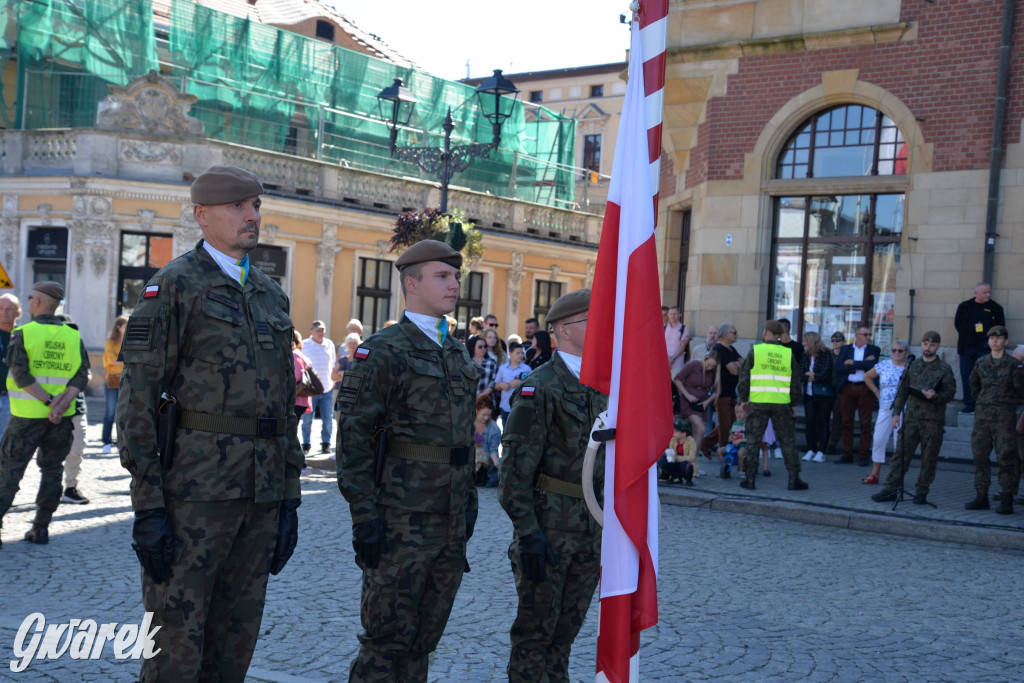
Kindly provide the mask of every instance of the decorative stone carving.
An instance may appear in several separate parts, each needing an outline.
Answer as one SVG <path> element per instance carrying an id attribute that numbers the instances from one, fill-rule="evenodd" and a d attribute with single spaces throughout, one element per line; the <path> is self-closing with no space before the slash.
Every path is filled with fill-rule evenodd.
<path id="1" fill-rule="evenodd" d="M 2 215 L 3 219 L 12 218 L 16 219 L 18 216 L 18 197 L 14 195 L 5 195 L 3 198 Z"/>
<path id="2" fill-rule="evenodd" d="M 181 225 L 190 228 L 198 228 L 199 226 L 194 217 L 193 206 L 190 202 L 181 206 L 180 221 Z"/>
<path id="3" fill-rule="evenodd" d="M 327 297 L 330 293 L 330 289 L 334 268 L 335 257 L 341 252 L 341 247 L 337 245 L 337 226 L 331 225 L 324 225 L 322 233 L 322 241 L 317 247 L 317 272 L 321 285 L 323 296 Z"/>
<path id="4" fill-rule="evenodd" d="M 73 218 L 83 220 L 89 219 L 94 220 L 106 220 L 111 218 L 111 211 L 112 207 L 111 200 L 107 197 L 83 195 L 75 195 L 73 198 Z"/>
<path id="5" fill-rule="evenodd" d="M 103 129 L 115 129 L 145 131 L 151 133 L 167 133 L 202 137 L 204 130 L 202 122 L 187 115 L 191 107 L 198 99 L 195 95 L 183 94 L 167 79 L 162 77 L 154 70 L 144 76 L 134 79 L 125 87 L 108 85 L 109 95 L 98 104 L 97 127 Z"/>
<path id="6" fill-rule="evenodd" d="M 390 244 L 388 240 L 377 240 L 377 252 L 376 254 L 378 259 L 385 259 Z"/>
<path id="7" fill-rule="evenodd" d="M 176 226 L 173 228 L 174 238 L 174 249 L 176 257 L 182 255 L 190 250 L 195 246 L 202 235 L 202 231 L 197 225 L 188 225 Z"/>
<path id="8" fill-rule="evenodd" d="M 523 265 L 523 254 L 518 252 L 513 252 L 512 257 L 512 265 L 507 274 L 509 290 L 511 295 L 511 304 L 513 314 L 517 314 L 518 310 L 521 284 L 526 274 Z"/>
<path id="9" fill-rule="evenodd" d="M 558 279 L 561 272 L 561 267 L 554 263 L 551 267 L 551 278 L 554 282 Z"/>
<path id="10" fill-rule="evenodd" d="M 127 140 L 121 139 L 118 144 L 120 161 L 172 165 L 180 165 L 183 158 L 183 149 L 181 145 L 140 140 Z"/>
<path id="11" fill-rule="evenodd" d="M 593 284 L 594 277 L 596 268 L 596 262 L 589 260 L 586 263 L 586 274 L 584 278 L 584 288 L 591 288 Z"/>
<path id="12" fill-rule="evenodd" d="M 94 275 L 98 279 L 102 277 L 112 256 L 111 252 L 114 247 L 113 235 L 117 232 L 113 222 L 86 220 L 72 220 L 67 224 L 72 233 L 72 250 L 75 254 L 75 264 L 76 274 L 81 276 L 85 266 L 86 253 Z"/>
<path id="13" fill-rule="evenodd" d="M 139 209 L 138 214 L 141 228 L 148 230 L 152 229 L 154 217 L 156 212 L 154 210 L 144 209 Z"/>
<path id="14" fill-rule="evenodd" d="M 39 214 L 39 220 L 43 226 L 51 225 L 51 218 L 50 213 L 52 209 L 52 205 L 48 204 L 41 204 L 36 207 Z"/>
<path id="15" fill-rule="evenodd" d="M 272 244 L 276 239 L 279 233 L 279 226 L 272 223 L 268 223 L 261 226 L 260 233 L 260 244 Z"/>

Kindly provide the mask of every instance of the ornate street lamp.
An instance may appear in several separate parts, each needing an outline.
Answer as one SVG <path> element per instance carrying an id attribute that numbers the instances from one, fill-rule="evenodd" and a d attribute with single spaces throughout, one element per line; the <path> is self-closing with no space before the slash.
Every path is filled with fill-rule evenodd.
<path id="1" fill-rule="evenodd" d="M 519 91 L 513 83 L 502 75 L 502 71 L 496 69 L 491 77 L 484 80 L 476 89 L 482 111 L 492 124 L 493 142 L 475 144 L 451 146 L 451 134 L 454 129 L 454 122 L 449 108 L 442 126 L 444 133 L 444 149 L 421 147 L 400 147 L 396 145 L 398 129 L 408 125 L 417 100 L 399 77 L 377 96 L 381 118 L 387 123 L 390 133 L 390 151 L 393 158 L 414 162 L 425 172 L 438 177 L 441 185 L 441 213 L 447 213 L 448 188 L 452 175 L 469 167 L 475 159 L 487 156 L 492 149 L 497 149 L 500 142 L 501 126 L 511 115 Z"/>

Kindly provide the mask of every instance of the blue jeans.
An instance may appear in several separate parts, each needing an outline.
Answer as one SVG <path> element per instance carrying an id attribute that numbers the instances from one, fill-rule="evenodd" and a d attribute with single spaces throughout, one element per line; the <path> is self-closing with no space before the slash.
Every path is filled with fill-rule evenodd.
<path id="1" fill-rule="evenodd" d="M 105 411 L 102 425 L 102 444 L 112 444 L 112 435 L 119 390 L 105 387 Z"/>
<path id="2" fill-rule="evenodd" d="M 6 428 L 11 416 L 10 410 L 9 397 L 7 394 L 0 396 L 0 438 L 6 430 Z"/>
<path id="3" fill-rule="evenodd" d="M 311 444 L 310 438 L 311 434 L 313 417 L 318 413 L 322 424 L 321 429 L 321 444 L 331 444 L 333 421 L 333 389 L 321 395 L 312 397 L 312 410 L 302 415 L 302 441 L 303 445 Z"/>

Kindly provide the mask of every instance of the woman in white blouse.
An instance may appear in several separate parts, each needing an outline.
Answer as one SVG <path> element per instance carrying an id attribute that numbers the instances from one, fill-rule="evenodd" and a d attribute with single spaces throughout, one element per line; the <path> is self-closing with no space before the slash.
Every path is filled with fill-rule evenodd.
<path id="1" fill-rule="evenodd" d="M 905 340 L 896 340 L 889 348 L 891 359 L 882 360 L 864 374 L 865 384 L 879 400 L 879 410 L 874 432 L 872 454 L 872 472 L 861 481 L 866 484 L 878 484 L 882 465 L 885 460 L 886 446 L 889 439 L 893 435 L 891 407 L 895 397 L 898 385 L 907 364 L 909 348 Z"/>

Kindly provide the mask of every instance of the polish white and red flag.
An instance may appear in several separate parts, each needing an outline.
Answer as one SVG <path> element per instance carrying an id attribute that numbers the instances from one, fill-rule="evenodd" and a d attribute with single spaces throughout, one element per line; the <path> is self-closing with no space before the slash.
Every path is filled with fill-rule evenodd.
<path id="1" fill-rule="evenodd" d="M 640 0 L 632 26 L 627 90 L 613 160 L 612 175 L 594 279 L 580 381 L 609 396 L 608 427 L 616 429 L 615 436 L 606 446 L 599 631 L 597 647 L 597 680 L 621 683 L 638 680 L 638 654 L 641 631 L 657 624 L 658 511 L 655 464 L 672 437 L 671 388 L 661 309 L 661 290 L 655 236 L 660 160 L 668 0 Z"/>

